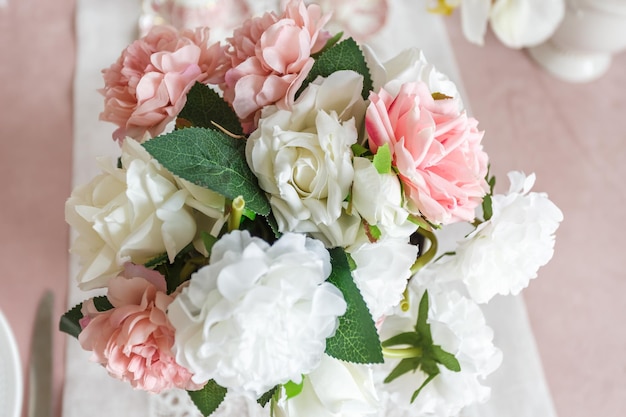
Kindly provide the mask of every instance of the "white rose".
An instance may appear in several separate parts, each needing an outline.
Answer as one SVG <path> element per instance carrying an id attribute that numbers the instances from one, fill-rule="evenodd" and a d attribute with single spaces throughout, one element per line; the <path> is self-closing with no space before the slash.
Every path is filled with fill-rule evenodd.
<path id="1" fill-rule="evenodd" d="M 365 301 L 374 320 L 377 321 L 385 315 L 391 313 L 392 309 L 402 300 L 404 291 L 411 274 L 411 268 L 417 257 L 418 247 L 407 243 L 408 239 L 389 239 L 380 240 L 374 243 L 365 243 L 353 249 L 349 249 L 350 254 L 356 265 L 356 269 L 352 271 L 352 275 Z"/>
<path id="2" fill-rule="evenodd" d="M 382 382 L 398 364 L 398 359 L 386 359 L 384 364 L 374 366 L 376 386 L 382 403 L 381 417 L 397 417 L 430 416 L 444 417 L 455 416 L 464 408 L 472 404 L 485 402 L 490 397 L 490 388 L 482 385 L 484 378 L 496 370 L 502 362 L 502 353 L 493 344 L 493 331 L 486 323 L 483 313 L 476 303 L 452 290 L 441 291 L 434 287 L 429 287 L 428 319 L 434 344 L 440 346 L 445 351 L 454 355 L 460 364 L 460 372 L 450 371 L 442 365 L 438 365 L 440 373 L 423 388 L 413 403 L 410 402 L 411 396 L 428 376 L 420 370 L 405 374 L 388 383 Z M 426 288 L 421 285 L 421 279 L 413 279 L 409 285 L 409 310 L 404 312 L 398 307 L 395 314 L 386 318 L 380 331 L 382 340 L 406 331 L 415 331 L 419 303 Z M 429 271 L 428 267 L 417 274 L 436 274 L 436 271 Z M 423 281 L 433 281 L 429 277 Z"/>
<path id="3" fill-rule="evenodd" d="M 173 262 L 175 255 L 196 237 L 196 219 L 201 217 L 207 226 L 222 221 L 220 211 L 204 205 L 210 203 L 217 208 L 224 198 L 209 191 L 196 191 L 196 195 L 202 198 L 203 204 L 191 194 L 186 186 L 150 156 L 137 141 L 126 140 L 122 147 L 121 161 L 123 168 L 117 168 L 109 161 L 99 160 L 103 173 L 84 186 L 76 188 L 66 203 L 65 210 L 66 221 L 77 231 L 77 237 L 71 247 L 71 252 L 78 255 L 81 269 L 77 277 L 80 287 L 85 290 L 106 286 L 108 279 L 122 271 L 125 262 L 141 264 L 163 253 L 167 253 L 169 260 Z M 195 212 L 192 207 L 202 209 L 203 213 Z"/>
<path id="4" fill-rule="evenodd" d="M 226 388 L 249 391 L 258 397 L 275 386 L 290 381 L 300 381 L 302 375 L 312 371 L 320 362 L 326 346 L 326 339 L 335 333 L 339 317 L 345 313 L 346 304 L 340 291 L 325 280 L 331 273 L 330 255 L 321 242 L 308 238 L 301 234 L 287 233 L 272 245 L 243 231 L 233 231 L 220 239 L 213 247 L 209 264 L 193 274 L 189 284 L 168 308 L 168 317 L 176 330 L 175 347 L 177 362 L 194 373 L 194 381 L 200 383 L 212 379 Z"/>
<path id="5" fill-rule="evenodd" d="M 290 110 L 278 110 L 273 106 L 263 113 L 256 131 L 252 133 L 246 144 L 246 156 L 249 165 L 259 180 L 259 184 L 270 196 L 269 200 L 281 231 L 312 233 L 321 239 L 326 235 L 321 230 L 334 224 L 342 215 L 345 200 L 349 193 L 354 174 L 351 147 L 357 140 L 358 133 L 354 120 L 355 111 L 361 121 L 365 107 L 361 97 L 362 77 L 353 71 L 339 71 L 324 79 L 319 79 L 305 90 Z M 328 238 L 324 241 L 331 247 L 334 243 Z M 354 221 L 348 221 L 348 226 L 353 226 Z"/>
<path id="6" fill-rule="evenodd" d="M 421 81 L 428 85 L 430 91 L 437 92 L 460 99 L 460 94 L 455 84 L 443 73 L 439 71 L 431 64 L 426 59 L 425 55 L 421 50 L 414 48 L 406 49 L 394 57 L 384 63 L 380 63 L 372 49 L 364 45 L 363 49 L 371 74 L 375 91 L 383 88 L 393 96 L 397 96 L 400 90 L 401 85 L 410 82 Z M 463 108 L 461 102 L 459 107 Z"/>
<path id="7" fill-rule="evenodd" d="M 344 362 L 324 354 L 319 366 L 304 378 L 302 390 L 298 395 L 289 399 L 282 398 L 275 410 L 277 417 L 356 417 L 375 415 L 379 406 L 376 392 L 374 388 L 371 369 L 367 366 Z"/>
<path id="8" fill-rule="evenodd" d="M 553 255 L 555 239 L 554 234 L 563 218 L 562 211 L 543 193 L 528 193 L 535 181 L 534 173 L 528 177 L 519 172 L 510 172 L 511 187 L 507 195 L 493 195 L 493 215 L 491 219 L 483 223 L 459 244 L 453 264 L 457 271 L 456 276 L 461 277 L 473 299 L 480 303 L 488 302 L 495 294 L 517 294 L 529 284 L 529 280 L 537 277 L 538 269 L 549 262 Z"/>
<path id="9" fill-rule="evenodd" d="M 397 175 L 392 173 L 386 174 L 379 174 L 371 161 L 365 158 L 357 157 L 352 160 L 355 172 L 352 190 L 352 200 L 353 208 L 357 210 L 361 217 L 371 225 L 377 226 L 385 236 L 407 238 L 417 229 L 416 225 L 408 221 L 409 213 L 403 206 L 403 201 L 401 185 Z"/>

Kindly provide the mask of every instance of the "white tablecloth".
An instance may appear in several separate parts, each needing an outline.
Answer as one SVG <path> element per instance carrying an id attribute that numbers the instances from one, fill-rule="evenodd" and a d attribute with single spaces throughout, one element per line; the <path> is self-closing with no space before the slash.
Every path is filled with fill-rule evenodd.
<path id="1" fill-rule="evenodd" d="M 98 173 L 94 158 L 101 155 L 117 156 L 119 151 L 111 136 L 114 126 L 97 120 L 103 105 L 102 97 L 95 91 L 102 86 L 101 70 L 112 64 L 127 45 L 136 38 L 136 25 L 140 9 L 139 0 L 77 0 L 77 60 L 74 97 L 74 159 L 73 172 L 74 186 L 85 183 Z M 504 356 L 503 366 L 487 380 L 492 387 L 492 399 L 485 404 L 466 410 L 462 417 L 557 417 L 547 387 L 523 301 L 520 297 L 501 297 L 493 300 L 484 309 L 489 323 L 495 331 L 495 344 L 502 349 Z M 103 368 L 88 361 L 89 353 L 82 351 L 76 340 L 68 340 L 63 410 L 63 417 L 82 417 L 117 416 L 150 417 L 148 395 L 107 376 Z M 408 47 L 418 47 L 424 50 L 427 59 L 456 82 L 462 94 L 464 89 L 444 25 L 440 17 L 425 13 L 425 0 L 390 0 L 391 6 L 390 24 L 368 43 L 385 59 Z M 73 279 L 77 272 L 76 259 L 70 259 L 69 308 L 89 295 L 78 290 Z M 468 99 L 464 94 L 464 103 L 468 107 Z"/>

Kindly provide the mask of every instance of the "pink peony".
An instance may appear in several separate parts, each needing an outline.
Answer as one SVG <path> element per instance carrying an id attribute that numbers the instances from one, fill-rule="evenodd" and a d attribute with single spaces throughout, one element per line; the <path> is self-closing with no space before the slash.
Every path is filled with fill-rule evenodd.
<path id="1" fill-rule="evenodd" d="M 480 204 L 488 188 L 485 180 L 488 158 L 481 145 L 483 133 L 477 130 L 477 121 L 459 110 L 458 100 L 449 98 L 435 100 L 425 83 L 419 82 L 410 82 L 402 85 L 397 96 L 393 97 L 383 88 L 378 94 L 372 93 L 370 97 L 371 102 L 366 113 L 366 125 L 370 148 L 375 154 L 380 146 L 389 143 L 394 165 L 398 171 L 410 209 L 417 210 L 428 220 L 436 224 L 447 224 L 459 221 L 472 221 L 475 217 L 475 208 Z"/>
<path id="2" fill-rule="evenodd" d="M 79 336 L 79 340 L 84 350 L 92 351 L 92 360 L 103 365 L 111 376 L 121 380 L 130 382 L 133 387 L 157 393 L 167 389 L 176 388 L 196 390 L 202 387 L 191 381 L 192 373 L 176 363 L 172 349 L 175 331 L 166 315 L 166 309 L 175 298 L 166 294 L 166 284 L 163 276 L 140 266 L 129 265 L 125 272 L 133 277 L 118 276 L 110 280 L 107 296 L 114 308 L 108 311 L 98 312 L 92 300 L 84 302 L 82 310 L 84 317 L 81 321 L 82 331 Z"/>
<path id="3" fill-rule="evenodd" d="M 245 131 L 249 133 L 255 129 L 262 107 L 275 103 L 282 109 L 293 103 L 297 91 L 308 74 L 314 62 L 310 55 L 322 49 L 330 35 L 321 29 L 330 17 L 322 14 L 320 7 L 316 5 L 307 6 L 301 1 L 293 0 L 287 4 L 284 12 L 280 17 L 271 12 L 248 20 L 228 39 L 230 47 L 227 53 L 230 59 L 230 66 L 225 75 L 225 82 L 222 86 L 225 99 L 230 103 L 241 120 Z"/>
<path id="4" fill-rule="evenodd" d="M 195 82 L 218 84 L 223 82 L 226 58 L 224 54 L 226 48 L 216 43 L 208 46 L 209 34 L 208 28 L 198 29 L 194 32 L 189 30 L 179 32 L 170 26 L 154 26 L 147 35 L 128 46 L 115 63 L 103 71 L 105 86 L 100 92 L 105 96 L 105 109 L 100 115 L 100 120 L 108 121 L 120 126 L 113 134 L 114 139 L 121 141 L 128 136 L 140 141 L 146 139 L 146 133 L 153 137 L 163 132 L 165 126 L 175 118 L 186 102 L 186 94 Z"/>

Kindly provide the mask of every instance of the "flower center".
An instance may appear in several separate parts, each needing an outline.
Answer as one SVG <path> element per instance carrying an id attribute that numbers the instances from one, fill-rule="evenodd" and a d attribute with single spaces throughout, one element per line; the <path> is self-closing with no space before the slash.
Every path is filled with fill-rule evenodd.
<path id="1" fill-rule="evenodd" d="M 300 196 L 305 197 L 315 192 L 315 185 L 318 181 L 316 177 L 318 172 L 318 161 L 314 154 L 309 149 L 299 149 L 298 156 L 294 164 L 292 172 L 292 184 Z"/>

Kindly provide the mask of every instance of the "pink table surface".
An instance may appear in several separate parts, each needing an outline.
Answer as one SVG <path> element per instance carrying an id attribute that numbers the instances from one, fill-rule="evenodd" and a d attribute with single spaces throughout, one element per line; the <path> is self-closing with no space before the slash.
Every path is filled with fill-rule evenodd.
<path id="1" fill-rule="evenodd" d="M 566 417 L 621 417 L 626 409 L 626 335 L 622 328 L 626 313 L 626 276 L 621 235 L 626 231 L 623 212 L 626 205 L 626 131 L 619 123 L 626 115 L 626 54 L 618 55 L 607 75 L 595 82 L 578 85 L 558 81 L 537 67 L 524 52 L 505 48 L 489 35 L 483 48 L 468 44 L 461 35 L 457 16 L 451 17 L 447 25 L 474 115 L 486 131 L 485 145 L 502 188 L 506 182 L 506 170 L 517 169 L 538 173 L 537 190 L 547 191 L 564 212 L 566 220 L 559 231 L 555 257 L 524 294 L 543 365 L 559 416 Z M 73 0 L 9 0 L 8 8 L 0 9 L 0 173 L 4 186 L 0 203 L 0 258 L 1 272 L 0 307 L 13 327 L 18 343 L 25 373 L 36 303 L 46 287 L 55 290 L 55 311 L 59 317 L 65 309 L 68 280 L 68 230 L 63 216 L 64 202 L 71 191 L 72 87 L 75 52 Z M 58 332 L 54 340 L 55 374 L 55 415 L 60 415 L 65 336 Z"/>

